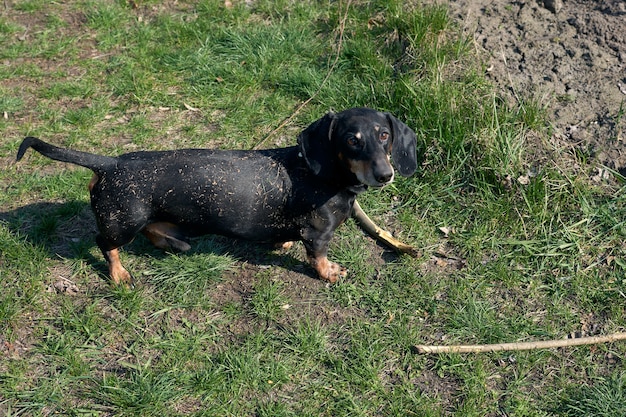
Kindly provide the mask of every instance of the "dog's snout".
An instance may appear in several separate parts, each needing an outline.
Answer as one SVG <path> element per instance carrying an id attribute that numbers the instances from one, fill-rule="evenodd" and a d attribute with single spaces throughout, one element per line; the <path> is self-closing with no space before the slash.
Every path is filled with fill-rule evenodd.
<path id="1" fill-rule="evenodd" d="M 393 177 L 393 173 L 391 170 L 390 172 L 378 173 L 375 179 L 378 183 L 385 184 L 391 181 Z"/>
<path id="2" fill-rule="evenodd" d="M 372 176 L 376 182 L 380 185 L 384 185 L 389 183 L 393 180 L 394 176 L 394 171 L 392 167 L 387 161 L 378 161 L 379 163 L 374 162 L 372 169 Z"/>

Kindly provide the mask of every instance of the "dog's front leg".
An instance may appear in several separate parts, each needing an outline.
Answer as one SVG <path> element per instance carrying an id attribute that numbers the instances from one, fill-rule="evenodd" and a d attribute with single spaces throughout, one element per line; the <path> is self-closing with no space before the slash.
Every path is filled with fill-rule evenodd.
<path id="1" fill-rule="evenodd" d="M 318 273 L 320 278 L 331 283 L 337 282 L 339 278 L 343 278 L 347 276 L 347 269 L 334 262 L 330 261 L 326 256 L 321 256 L 317 257 L 313 256 L 308 256 L 309 261 L 312 266 Z"/>
<path id="2" fill-rule="evenodd" d="M 307 253 L 308 259 L 311 265 L 317 272 L 320 278 L 331 283 L 337 282 L 339 278 L 343 278 L 347 276 L 348 270 L 335 262 L 328 260 L 327 255 L 329 241 L 322 242 L 318 241 L 305 241 L 304 243 Z"/>

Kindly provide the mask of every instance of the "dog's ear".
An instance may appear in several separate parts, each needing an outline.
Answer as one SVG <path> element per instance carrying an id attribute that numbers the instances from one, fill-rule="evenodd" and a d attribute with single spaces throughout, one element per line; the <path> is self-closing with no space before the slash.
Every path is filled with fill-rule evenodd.
<path id="1" fill-rule="evenodd" d="M 392 128 L 392 141 L 391 154 L 394 165 L 401 175 L 407 177 L 413 174 L 417 168 L 417 160 L 416 147 L 417 141 L 415 132 L 402 122 L 387 112 L 386 116 Z"/>
<path id="2" fill-rule="evenodd" d="M 335 167 L 333 152 L 333 147 L 331 139 L 332 135 L 332 130 L 337 118 L 335 112 L 328 112 L 325 116 L 308 126 L 298 137 L 298 143 L 301 153 L 307 164 L 314 174 L 331 180 Z"/>

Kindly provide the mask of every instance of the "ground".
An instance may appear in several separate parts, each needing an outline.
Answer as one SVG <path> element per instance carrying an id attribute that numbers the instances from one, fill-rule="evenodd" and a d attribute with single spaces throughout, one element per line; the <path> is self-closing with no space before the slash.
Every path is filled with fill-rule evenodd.
<path id="1" fill-rule="evenodd" d="M 436 66 L 418 53 L 421 45 L 440 46 L 455 31 L 434 14 L 422 24 L 431 27 L 417 48 L 409 40 L 422 32 L 393 19 L 393 1 L 329 2 L 331 11 L 314 12 L 316 27 L 300 2 L 265 2 L 253 15 L 229 2 L 133 1 L 72 2 L 12 1 L 0 5 L 0 41 L 7 40 L 0 81 L 0 183 L 4 182 L 0 202 L 0 411 L 49 415 L 81 405 L 105 415 L 121 415 L 142 398 L 143 416 L 174 409 L 183 415 L 296 415 L 268 411 L 270 406 L 319 411 L 320 405 L 330 406 L 325 415 L 393 415 L 391 410 L 431 410 L 420 415 L 553 415 L 547 411 L 594 396 L 578 389 L 615 384 L 613 404 L 624 404 L 623 345 L 472 357 L 415 355 L 416 343 L 483 343 L 605 334 L 623 329 L 626 258 L 623 194 L 614 180 L 626 173 L 625 112 L 626 90 L 626 3 L 622 0 L 450 1 L 449 14 L 464 32 L 481 63 L 478 67 L 496 87 L 496 97 L 512 104 L 496 108 L 546 113 L 506 127 L 525 149 L 524 162 L 507 164 L 508 149 L 488 104 L 466 99 L 483 94 L 484 79 L 461 78 L 471 92 L 447 97 L 460 69 L 474 71 L 473 63 L 448 52 L 444 65 Z M 85 187 L 90 177 L 86 170 L 45 160 L 30 152 L 20 164 L 14 162 L 16 148 L 24 134 L 33 134 L 65 146 L 114 154 L 148 148 L 285 146 L 309 121 L 304 114 L 321 114 L 329 108 L 371 104 L 372 96 L 410 117 L 422 140 L 434 131 L 439 140 L 427 145 L 427 161 L 415 177 L 358 198 L 378 224 L 419 247 L 421 258 L 401 257 L 366 237 L 352 220 L 341 226 L 332 244 L 331 257 L 349 268 L 352 275 L 333 286 L 317 279 L 300 243 L 288 251 L 219 237 L 197 239 L 191 252 L 181 256 L 156 250 L 141 237 L 124 249 L 123 259 L 139 283 L 133 290 L 111 288 L 105 277 L 106 266 L 92 240 L 96 230 Z M 338 49 L 344 56 L 318 97 L 278 133 L 272 131 L 318 88 Z M 295 59 L 321 44 L 314 33 L 333 46 L 321 58 Z M 343 8 L 352 4 L 343 44 L 338 42 Z M 414 6 L 439 0 L 397 2 L 419 23 Z M 483 131 L 493 135 L 490 147 L 478 147 Z M 419 65 L 403 67 L 401 59 L 414 54 Z M 311 2 L 311 9 L 327 7 L 325 2 Z"/>
<path id="2" fill-rule="evenodd" d="M 618 123 L 626 110 L 626 2 L 619 0 L 604 0 L 596 1 L 576 0 L 554 1 L 531 0 L 496 2 L 485 0 L 460 0 L 449 2 L 450 13 L 463 27 L 466 33 L 473 38 L 476 49 L 484 58 L 487 76 L 499 86 L 502 96 L 510 100 L 538 100 L 547 112 L 554 129 L 551 140 L 558 149 L 577 148 L 597 159 L 598 163 L 623 173 L 626 171 L 625 123 Z"/>

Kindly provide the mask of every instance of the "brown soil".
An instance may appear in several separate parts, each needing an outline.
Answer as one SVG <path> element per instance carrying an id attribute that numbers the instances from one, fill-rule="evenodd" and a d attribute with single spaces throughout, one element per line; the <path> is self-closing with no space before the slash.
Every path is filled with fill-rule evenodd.
<path id="1" fill-rule="evenodd" d="M 478 53 L 484 57 L 487 75 L 499 88 L 500 94 L 511 102 L 538 101 L 546 110 L 554 129 L 551 139 L 556 149 L 579 148 L 600 163 L 626 174 L 626 122 L 621 116 L 626 110 L 626 3 L 622 0 L 529 0 L 494 2 L 489 0 L 458 0 L 449 3 L 450 14 L 473 40 Z"/>

